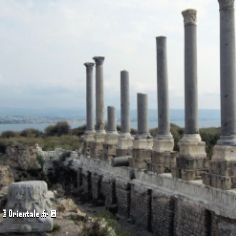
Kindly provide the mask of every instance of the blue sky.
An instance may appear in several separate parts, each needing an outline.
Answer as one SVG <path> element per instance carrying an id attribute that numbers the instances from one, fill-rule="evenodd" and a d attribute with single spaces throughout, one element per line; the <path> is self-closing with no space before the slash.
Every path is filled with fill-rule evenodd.
<path id="1" fill-rule="evenodd" d="M 184 108 L 184 69 L 183 64 L 184 60 L 183 21 L 181 11 L 191 7 L 198 11 L 198 68 L 199 108 L 219 108 L 220 99 L 219 94 L 219 13 L 217 0 L 127 0 L 35 0 L 0 0 L 0 107 L 49 108 L 85 108 L 85 71 L 84 62 L 91 61 L 93 56 L 98 55 L 105 56 L 104 69 L 104 81 L 105 101 L 106 105 L 114 105 L 119 108 L 119 98 L 120 70 L 125 69 L 130 72 L 131 102 L 131 107 L 136 108 L 136 92 L 149 93 L 149 108 L 156 108 L 156 68 L 155 37 L 162 35 L 167 36 L 169 84 L 170 108 Z"/>

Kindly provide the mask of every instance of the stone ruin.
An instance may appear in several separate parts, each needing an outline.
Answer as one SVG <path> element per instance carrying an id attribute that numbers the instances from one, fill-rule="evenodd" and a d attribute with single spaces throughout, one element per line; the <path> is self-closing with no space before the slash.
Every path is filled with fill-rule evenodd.
<path id="1" fill-rule="evenodd" d="M 87 127 L 84 137 L 83 151 L 73 168 L 77 176 L 76 186 L 79 192 L 94 201 L 102 201 L 108 209 L 113 209 L 119 215 L 125 217 L 140 226 L 145 228 L 156 235 L 192 235 L 201 236 L 214 235 L 218 236 L 231 235 L 236 235 L 236 95 L 234 0 L 218 0 L 220 8 L 220 48 L 221 110 L 221 136 L 213 150 L 213 155 L 210 160 L 206 153 L 206 145 L 200 137 L 198 123 L 197 54 L 197 42 L 196 38 L 197 30 L 196 20 L 197 12 L 193 9 L 188 9 L 182 12 L 184 20 L 185 52 L 185 120 L 184 134 L 179 143 L 179 152 L 173 151 L 174 143 L 173 137 L 170 132 L 168 86 L 167 53 L 166 37 L 156 37 L 157 55 L 158 121 L 158 132 L 156 138 L 150 135 L 148 127 L 148 99 L 147 94 L 137 94 L 137 110 L 138 124 L 137 135 L 133 136 L 130 133 L 129 72 L 125 70 L 121 71 L 120 83 L 121 87 L 120 95 L 121 99 L 121 129 L 119 134 L 116 129 L 115 107 L 108 107 L 108 125 L 105 131 L 104 112 L 103 70 L 104 57 L 94 57 L 96 72 L 96 86 L 95 90 L 96 102 L 96 125 L 93 124 L 93 63 L 85 63 L 87 83 Z"/>
<path id="2" fill-rule="evenodd" d="M 7 205 L 5 211 L 3 215 L 3 221 L 0 222 L 0 233 L 23 233 L 40 232 L 51 231 L 53 228 L 53 218 L 51 218 L 51 203 L 48 195 L 47 183 L 43 181 L 23 181 L 14 183 L 9 186 L 7 200 Z"/>
<path id="3" fill-rule="evenodd" d="M 121 131 L 117 132 L 116 127 L 115 108 L 111 106 L 107 107 L 108 125 L 105 129 L 104 114 L 103 69 L 104 57 L 94 57 L 96 69 L 96 122 L 94 126 L 93 103 L 93 71 L 94 63 L 89 62 L 84 64 L 86 68 L 86 131 L 83 137 L 83 149 L 81 153 L 74 153 L 55 173 L 59 173 L 67 189 L 86 201 L 91 201 L 95 204 L 103 205 L 109 210 L 121 217 L 151 232 L 155 235 L 168 236 L 236 236 L 236 107 L 235 40 L 234 11 L 234 0 L 218 0 L 220 7 L 220 20 L 221 118 L 221 135 L 213 151 L 213 155 L 211 159 L 206 156 L 205 145 L 199 134 L 198 120 L 197 71 L 196 10 L 190 9 L 183 11 L 185 40 L 185 125 L 184 134 L 179 143 L 179 152 L 173 151 L 174 143 L 173 137 L 170 132 L 168 86 L 167 53 L 166 37 L 156 37 L 157 53 L 158 123 L 158 132 L 156 138 L 150 135 L 148 127 L 148 94 L 137 93 L 138 129 L 136 136 L 131 136 L 130 129 L 129 74 L 126 70 L 121 71 L 120 83 L 121 87 Z M 35 184 L 30 182 L 15 183 L 9 187 L 9 207 L 17 210 L 21 205 L 31 209 L 35 202 L 40 202 L 39 209 L 45 209 L 46 205 L 44 196 L 47 189 L 44 182 L 39 181 Z M 7 220 L 0 225 L 0 232 L 20 230 L 18 232 L 39 231 L 43 226 L 43 231 L 51 230 L 52 222 L 49 218 L 43 222 L 25 222 L 21 224 L 13 223 Z M 19 200 L 17 196 L 22 193 L 31 196 L 30 200 L 25 196 Z M 39 149 L 41 155 L 48 156 L 45 152 Z M 54 167 L 48 164 L 48 170 Z M 37 189 L 33 187 L 39 185 Z"/>

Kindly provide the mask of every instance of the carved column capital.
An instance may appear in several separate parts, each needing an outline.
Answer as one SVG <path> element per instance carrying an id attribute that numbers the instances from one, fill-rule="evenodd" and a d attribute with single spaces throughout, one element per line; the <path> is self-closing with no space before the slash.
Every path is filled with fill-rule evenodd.
<path id="1" fill-rule="evenodd" d="M 87 68 L 93 68 L 94 64 L 93 62 L 86 62 L 85 64 L 84 62 L 84 66 Z"/>
<path id="2" fill-rule="evenodd" d="M 234 7 L 234 0 L 218 0 L 220 8 L 220 10 L 222 10 L 233 9 Z"/>
<path id="3" fill-rule="evenodd" d="M 94 59 L 94 60 L 96 64 L 97 65 L 102 65 L 104 61 L 105 57 L 97 56 L 92 58 Z"/>
<path id="4" fill-rule="evenodd" d="M 184 24 L 196 24 L 197 15 L 197 11 L 193 9 L 186 9 L 188 10 L 184 10 L 182 13 L 182 14 L 184 18 Z"/>

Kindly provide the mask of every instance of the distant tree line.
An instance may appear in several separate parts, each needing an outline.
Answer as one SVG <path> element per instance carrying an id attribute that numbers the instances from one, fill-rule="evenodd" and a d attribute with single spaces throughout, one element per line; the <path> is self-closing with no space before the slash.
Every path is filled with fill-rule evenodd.
<path id="1" fill-rule="evenodd" d="M 30 128 L 19 132 L 11 131 L 3 131 L 0 137 L 2 139 L 7 139 L 19 137 L 30 138 L 41 138 L 41 139 L 49 137 L 53 137 L 58 138 L 65 139 L 65 135 L 68 139 L 69 136 L 80 136 L 86 131 L 86 126 L 84 125 L 77 128 L 71 128 L 67 121 L 56 122 L 58 123 L 54 125 L 47 126 L 44 131 L 40 131 L 36 129 Z M 220 128 L 203 128 L 199 130 L 202 140 L 206 142 L 206 150 L 209 156 L 213 155 L 212 154 L 212 149 L 215 144 L 219 138 Z M 184 132 L 184 129 L 174 124 L 171 124 L 171 132 L 173 136 L 175 143 L 174 150 L 178 151 L 178 143 Z M 151 135 L 154 137 L 157 135 L 158 127 L 150 130 Z M 131 134 L 135 135 L 137 131 L 135 129 L 131 129 Z M 117 126 L 117 130 L 120 131 L 120 126 Z"/>

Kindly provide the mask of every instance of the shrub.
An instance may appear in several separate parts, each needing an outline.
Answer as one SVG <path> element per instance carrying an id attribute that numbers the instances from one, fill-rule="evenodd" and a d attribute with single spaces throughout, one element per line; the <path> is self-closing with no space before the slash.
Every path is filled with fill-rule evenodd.
<path id="1" fill-rule="evenodd" d="M 54 125 L 52 125 L 48 126 L 45 130 L 45 135 L 48 136 L 59 136 L 69 134 L 70 130 L 70 126 L 69 126 L 68 122 L 64 121 L 60 122 L 58 122 Z"/>
<path id="2" fill-rule="evenodd" d="M 84 134 L 86 129 L 86 125 L 82 125 L 84 126 L 81 126 L 77 128 L 72 129 L 71 132 L 72 135 L 80 136 Z"/>
<path id="3" fill-rule="evenodd" d="M 4 131 L 3 133 L 2 131 L 1 137 L 4 138 L 8 138 L 15 137 L 19 134 L 17 132 L 11 131 Z"/>
<path id="4" fill-rule="evenodd" d="M 20 132 L 20 136 L 25 137 L 38 137 L 42 136 L 42 132 L 36 129 L 30 128 L 28 129 L 26 129 Z"/>

